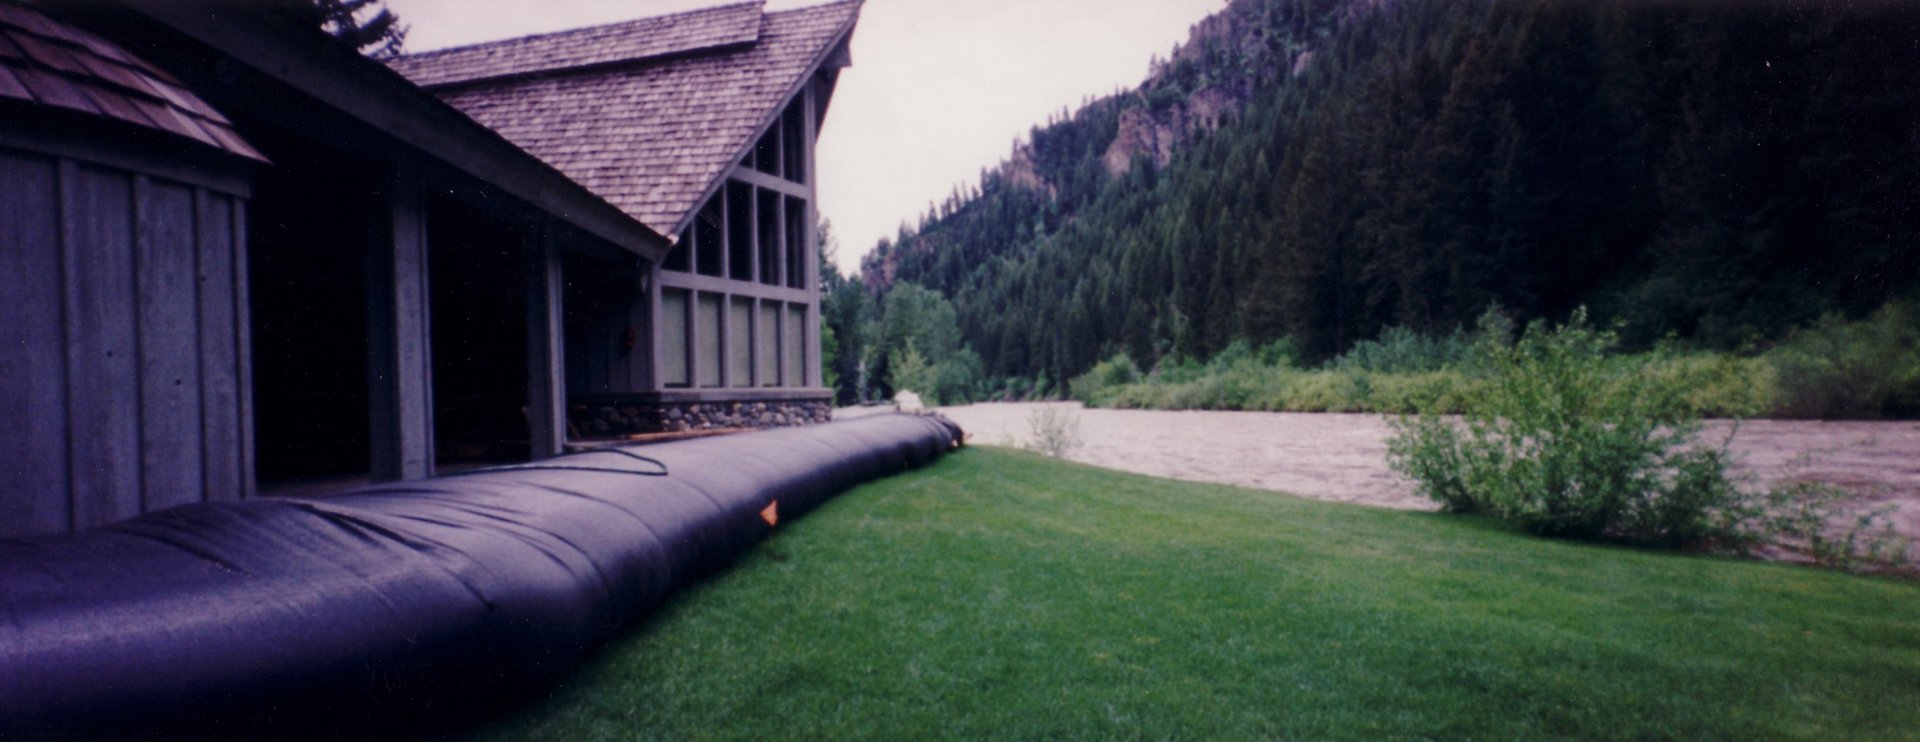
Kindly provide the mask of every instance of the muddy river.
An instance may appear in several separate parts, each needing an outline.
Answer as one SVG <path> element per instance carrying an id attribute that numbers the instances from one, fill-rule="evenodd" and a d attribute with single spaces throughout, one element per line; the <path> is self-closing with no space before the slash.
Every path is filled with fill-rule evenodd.
<path id="1" fill-rule="evenodd" d="M 1176 479 L 1221 483 L 1285 492 L 1309 498 L 1399 509 L 1434 509 L 1433 503 L 1417 496 L 1411 483 L 1388 468 L 1385 442 L 1392 432 L 1384 417 L 1378 415 L 1084 409 L 1077 403 L 1009 403 L 940 408 L 968 432 L 974 445 L 1021 445 L 1031 438 L 1030 419 L 1044 405 L 1077 419 L 1083 442 L 1068 458 L 1093 465 Z M 1854 510 L 1891 507 L 1894 527 L 1920 542 L 1920 422 L 1834 422 L 1765 420 L 1710 424 L 1706 434 L 1718 441 L 1731 432 L 1736 474 L 1762 487 L 1788 477 L 1832 483 L 1852 492 Z"/>

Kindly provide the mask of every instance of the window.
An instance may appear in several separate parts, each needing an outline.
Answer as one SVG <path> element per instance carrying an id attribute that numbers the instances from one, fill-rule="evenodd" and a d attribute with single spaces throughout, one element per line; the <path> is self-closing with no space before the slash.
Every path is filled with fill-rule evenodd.
<path id="1" fill-rule="evenodd" d="M 733 297 L 729 307 L 728 358 L 727 356 L 729 385 L 735 387 L 753 387 L 752 348 L 754 306 L 753 299 L 744 297 Z"/>
<path id="2" fill-rule="evenodd" d="M 779 385 L 779 339 L 778 329 L 780 305 L 776 302 L 761 302 L 755 337 L 755 360 L 756 372 L 755 381 L 758 386 L 770 387 Z"/>
<path id="3" fill-rule="evenodd" d="M 805 344 L 806 309 L 802 304 L 788 304 L 783 327 L 785 359 L 785 385 L 791 387 L 806 387 Z"/>
<path id="4" fill-rule="evenodd" d="M 780 133 L 780 127 L 776 125 L 768 130 L 757 142 L 752 155 L 752 169 L 771 175 L 779 175 L 781 171 L 779 162 L 781 154 Z"/>
<path id="5" fill-rule="evenodd" d="M 783 170 L 781 174 L 785 179 L 798 183 L 807 183 L 807 177 L 805 157 L 806 153 L 805 120 L 805 96 L 799 96 L 791 103 L 782 116 L 779 126 L 782 133 L 783 155 Z"/>
<path id="6" fill-rule="evenodd" d="M 703 387 L 722 387 L 722 357 L 723 339 L 722 334 L 723 308 L 721 295 L 709 293 L 699 293 L 697 299 L 697 309 L 695 316 L 698 356 L 696 365 L 699 385 Z"/>
<path id="7" fill-rule="evenodd" d="M 694 229 L 690 228 L 682 232 L 678 241 L 670 250 L 663 263 L 663 268 L 670 271 L 685 272 L 690 271 L 690 255 L 694 238 Z"/>
<path id="8" fill-rule="evenodd" d="M 720 194 L 708 201 L 697 215 L 695 221 L 693 249 L 697 250 L 698 260 L 698 272 L 703 275 L 714 276 L 723 276 L 722 250 L 724 249 L 721 220 L 722 204 Z"/>
<path id="9" fill-rule="evenodd" d="M 788 197 L 785 202 L 786 238 L 785 246 L 787 271 L 786 284 L 789 288 L 806 289 L 808 263 L 805 255 L 807 240 L 807 214 L 806 202 L 801 199 Z"/>
<path id="10" fill-rule="evenodd" d="M 662 294 L 661 314 L 660 318 L 662 331 L 661 383 L 667 387 L 688 387 L 691 383 L 688 359 L 688 345 L 689 293 L 681 290 L 664 290 Z"/>
<path id="11" fill-rule="evenodd" d="M 760 281 L 768 285 L 782 285 L 785 280 L 782 259 L 782 240 L 779 211 L 782 199 L 778 193 L 764 189 L 755 189 L 758 203 L 758 227 L 760 270 Z"/>
<path id="12" fill-rule="evenodd" d="M 740 281 L 754 281 L 753 250 L 753 187 L 732 180 L 726 186 L 727 202 L 728 246 L 729 278 Z"/>

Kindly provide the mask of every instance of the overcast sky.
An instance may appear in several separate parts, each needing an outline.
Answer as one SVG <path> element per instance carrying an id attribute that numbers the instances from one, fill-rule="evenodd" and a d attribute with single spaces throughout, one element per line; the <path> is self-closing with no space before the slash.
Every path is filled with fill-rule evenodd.
<path id="1" fill-rule="evenodd" d="M 948 195 L 956 184 L 976 182 L 980 171 L 1004 159 L 1014 141 L 1053 113 L 1078 107 L 1082 99 L 1136 86 L 1145 75 L 1151 56 L 1165 56 L 1196 21 L 1225 6 L 1225 0 L 867 0 L 854 37 L 852 68 L 843 72 L 820 141 L 820 208 L 839 238 L 841 267 L 852 270 L 874 244 Z M 407 50 L 419 51 L 605 23 L 726 3 L 722 0 L 386 0 L 410 27 Z M 816 0 L 771 0 L 770 9 L 816 5 Z"/>

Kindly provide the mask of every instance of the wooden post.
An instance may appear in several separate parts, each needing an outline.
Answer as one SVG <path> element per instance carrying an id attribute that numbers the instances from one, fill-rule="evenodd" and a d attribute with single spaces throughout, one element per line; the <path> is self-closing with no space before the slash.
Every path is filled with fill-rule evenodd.
<path id="1" fill-rule="evenodd" d="M 549 230 L 543 226 L 537 232 L 528 251 L 527 286 L 527 311 L 528 417 L 532 456 L 536 460 L 554 457 L 564 453 L 566 437 L 566 377 L 564 364 L 563 295 L 563 270 L 558 249 Z"/>
<path id="2" fill-rule="evenodd" d="M 247 230 L 246 202 L 236 199 L 231 213 L 233 241 L 233 271 L 232 282 L 235 302 L 236 350 L 238 369 L 238 410 L 239 420 L 241 497 L 250 498 L 258 494 L 257 461 L 257 445 L 253 401 L 251 298 L 249 282 L 249 242 Z"/>
<path id="3" fill-rule="evenodd" d="M 765 272 L 768 268 L 761 259 L 761 247 L 759 243 L 760 231 L 760 216 L 758 211 L 759 201 L 757 190 L 751 186 L 742 189 L 747 199 L 747 235 L 743 236 L 747 242 L 750 261 L 749 276 L 743 280 L 764 285 Z M 729 233 L 729 251 L 734 247 L 732 241 L 742 239 L 742 236 Z M 729 180 L 723 187 L 729 192 L 729 200 L 733 191 L 732 185 L 733 181 Z M 731 223 L 730 213 L 727 222 Z"/>
<path id="4" fill-rule="evenodd" d="M 433 476 L 433 423 L 428 242 L 426 216 L 414 164 L 402 160 L 390 170 L 376 173 L 364 212 L 368 227 L 368 376 L 372 479 L 376 481 L 414 480 Z"/>
<path id="5" fill-rule="evenodd" d="M 819 256 L 822 246 L 818 244 L 818 167 L 815 148 L 817 138 L 816 103 L 818 85 L 811 83 L 804 88 L 803 121 L 804 140 L 801 148 L 808 193 L 805 204 L 806 214 L 802 234 L 805 288 L 812 296 L 807 304 L 803 346 L 804 363 L 807 368 L 804 386 L 817 387 L 825 384 L 822 363 L 823 350 L 821 333 L 823 296 L 819 273 Z"/>
<path id="6" fill-rule="evenodd" d="M 652 263 L 642 267 L 646 277 L 642 289 L 644 293 L 634 303 L 630 319 L 640 330 L 638 334 L 644 343 L 645 361 L 636 366 L 644 370 L 644 375 L 629 389 L 649 391 L 659 391 L 664 389 L 663 374 L 663 355 L 672 350 L 664 348 L 664 329 L 660 320 L 663 309 L 662 269 L 660 263 Z"/>

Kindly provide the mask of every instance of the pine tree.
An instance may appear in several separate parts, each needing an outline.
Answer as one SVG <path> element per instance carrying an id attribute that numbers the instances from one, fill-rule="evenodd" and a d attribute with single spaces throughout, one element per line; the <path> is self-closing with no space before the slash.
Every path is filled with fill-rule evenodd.
<path id="1" fill-rule="evenodd" d="M 318 28 L 340 43 L 360 53 L 379 58 L 394 56 L 402 52 L 408 28 L 381 0 L 271 0 L 302 25 Z"/>

